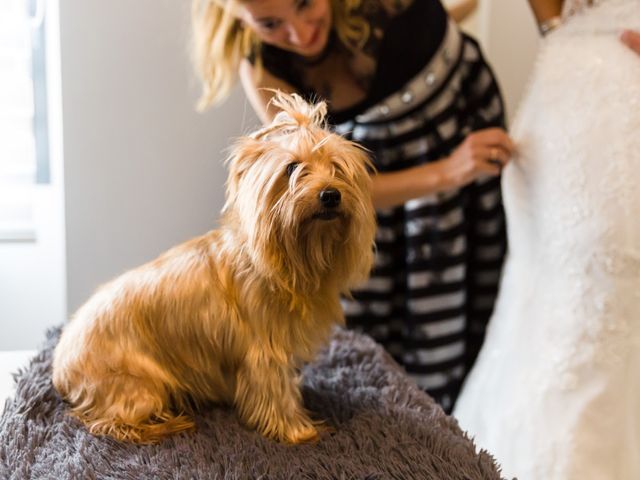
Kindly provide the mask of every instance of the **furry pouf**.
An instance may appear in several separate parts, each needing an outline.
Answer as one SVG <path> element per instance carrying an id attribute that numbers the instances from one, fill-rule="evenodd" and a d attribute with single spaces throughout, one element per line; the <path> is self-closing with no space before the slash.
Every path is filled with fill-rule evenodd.
<path id="1" fill-rule="evenodd" d="M 118 442 L 110 438 L 93 436 L 75 419 L 67 414 L 68 409 L 51 385 L 51 354 L 60 334 L 60 329 L 51 329 L 44 347 L 27 369 L 17 374 L 17 390 L 14 398 L 8 401 L 0 419 L 0 478 L 19 479 L 251 479 L 414 479 L 454 480 L 500 479 L 499 471 L 492 458 L 485 452 L 476 453 L 473 443 L 461 432 L 454 420 L 449 417 L 410 381 L 387 354 L 368 337 L 341 330 L 336 332 L 329 346 L 314 363 L 304 368 L 303 401 L 315 418 L 324 420 L 334 431 L 323 435 L 318 443 L 293 446 L 279 444 L 243 427 L 230 409 L 213 407 L 196 418 L 197 431 L 173 436 L 159 444 L 143 446 Z"/>

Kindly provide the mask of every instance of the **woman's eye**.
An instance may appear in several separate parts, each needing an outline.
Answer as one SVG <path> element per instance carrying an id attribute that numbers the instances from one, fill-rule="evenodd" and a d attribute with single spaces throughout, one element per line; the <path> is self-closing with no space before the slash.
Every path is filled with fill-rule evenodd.
<path id="1" fill-rule="evenodd" d="M 295 171 L 299 164 L 298 162 L 292 162 L 287 165 L 286 170 L 287 176 L 291 177 L 291 176 L 294 172 Z"/>
<path id="2" fill-rule="evenodd" d="M 261 29 L 262 28 L 268 30 L 275 30 L 280 24 L 280 22 L 276 20 L 264 20 L 260 22 Z"/>
<path id="3" fill-rule="evenodd" d="M 299 0 L 297 4 L 297 8 L 300 10 L 307 8 L 312 2 L 312 0 Z"/>

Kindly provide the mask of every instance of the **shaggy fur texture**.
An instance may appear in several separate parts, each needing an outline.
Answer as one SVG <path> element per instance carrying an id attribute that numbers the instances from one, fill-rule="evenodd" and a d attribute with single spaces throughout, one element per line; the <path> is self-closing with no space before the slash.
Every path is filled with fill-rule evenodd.
<path id="1" fill-rule="evenodd" d="M 59 335 L 59 328 L 51 331 L 45 347 L 18 376 L 16 396 L 7 402 L 0 421 L 0 478 L 14 480 L 39 479 L 75 480 L 80 479 L 155 480 L 159 479 L 290 480 L 388 480 L 498 480 L 500 476 L 491 457 L 484 452 L 476 453 L 472 442 L 464 436 L 453 419 L 449 417 L 409 379 L 385 352 L 369 338 L 352 332 L 338 331 L 324 350 L 303 371 L 302 393 L 305 405 L 314 415 L 325 419 L 335 433 L 324 435 L 316 444 L 285 445 L 268 440 L 239 423 L 233 410 L 221 407 L 203 409 L 195 415 L 196 431 L 173 436 L 158 444 L 141 446 L 92 435 L 75 419 L 68 415 L 68 408 L 51 385 L 51 355 Z"/>
<path id="2" fill-rule="evenodd" d="M 277 96 L 276 105 L 282 110 L 271 125 L 237 142 L 230 157 L 228 187 L 221 228 L 173 248 L 154 261 L 125 274 L 100 288 L 77 312 L 63 332 L 53 360 L 53 384 L 71 405 L 72 411 L 95 434 L 110 435 L 120 440 L 148 443 L 194 427 L 193 412 L 212 402 L 232 405 L 244 424 L 279 442 L 298 443 L 318 439 L 318 423 L 311 420 L 302 406 L 298 373 L 304 362 L 310 361 L 329 338 L 332 327 L 344 321 L 339 298 L 367 277 L 372 266 L 375 219 L 370 196 L 370 179 L 367 156 L 358 146 L 324 129 L 325 103 L 310 105 L 297 96 Z"/>

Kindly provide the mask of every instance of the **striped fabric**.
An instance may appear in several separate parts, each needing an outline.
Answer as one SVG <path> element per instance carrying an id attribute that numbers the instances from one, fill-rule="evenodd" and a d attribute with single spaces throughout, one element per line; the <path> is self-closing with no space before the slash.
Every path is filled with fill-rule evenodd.
<path id="1" fill-rule="evenodd" d="M 493 306 L 506 245 L 505 226 L 498 178 L 486 178 L 464 188 L 414 199 L 399 207 L 379 211 L 376 264 L 369 282 L 343 303 L 349 326 L 369 333 L 388 350 L 416 381 L 448 411 L 452 408 L 463 379 L 479 350 Z M 397 92 L 350 121 L 335 126 L 336 131 L 356 141 L 373 152 L 374 162 L 381 173 L 394 171 L 439 159 L 448 154 L 473 130 L 504 125 L 503 105 L 497 85 L 475 42 L 460 32 L 454 24 L 450 23 L 441 47 L 422 71 Z"/>

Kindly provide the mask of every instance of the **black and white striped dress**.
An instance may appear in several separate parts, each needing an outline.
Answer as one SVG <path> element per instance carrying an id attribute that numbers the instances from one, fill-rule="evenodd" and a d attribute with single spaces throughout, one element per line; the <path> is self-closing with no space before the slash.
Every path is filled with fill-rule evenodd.
<path id="1" fill-rule="evenodd" d="M 505 226 L 498 178 L 488 178 L 461 189 L 414 199 L 399 207 L 379 211 L 376 265 L 369 282 L 343 303 L 349 326 L 367 332 L 380 342 L 421 386 L 449 412 L 483 340 L 485 327 L 492 311 L 505 249 Z M 472 131 L 494 126 L 504 126 L 503 104 L 497 84 L 475 41 L 460 32 L 438 0 L 414 0 L 407 10 L 391 19 L 380 15 L 379 0 L 367 0 L 362 2 L 364 14 L 369 7 L 372 31 L 384 31 L 384 38 L 370 49 L 379 63 L 366 99 L 345 110 L 330 113 L 330 120 L 336 131 L 358 142 L 370 151 L 379 173 L 395 171 L 444 158 Z M 312 98 L 322 96 L 305 82 L 305 65 L 289 53 L 265 45 L 262 51 L 265 67 L 300 92 Z"/>
<path id="2" fill-rule="evenodd" d="M 385 346 L 415 380 L 447 410 L 451 409 L 464 377 L 477 354 L 483 339 L 485 327 L 493 308 L 506 245 L 504 219 L 498 178 L 488 178 L 463 188 L 411 200 L 403 206 L 378 211 L 378 222 L 376 266 L 367 285 L 353 294 L 355 299 L 342 301 L 349 326 L 364 330 Z M 497 85 L 475 42 L 459 32 L 455 24 L 450 23 L 441 46 L 428 64 L 400 90 L 349 121 L 335 125 L 337 130 L 374 152 L 375 164 L 380 172 L 391 172 L 442 158 L 450 153 L 470 131 L 504 124 L 503 105 Z"/>

